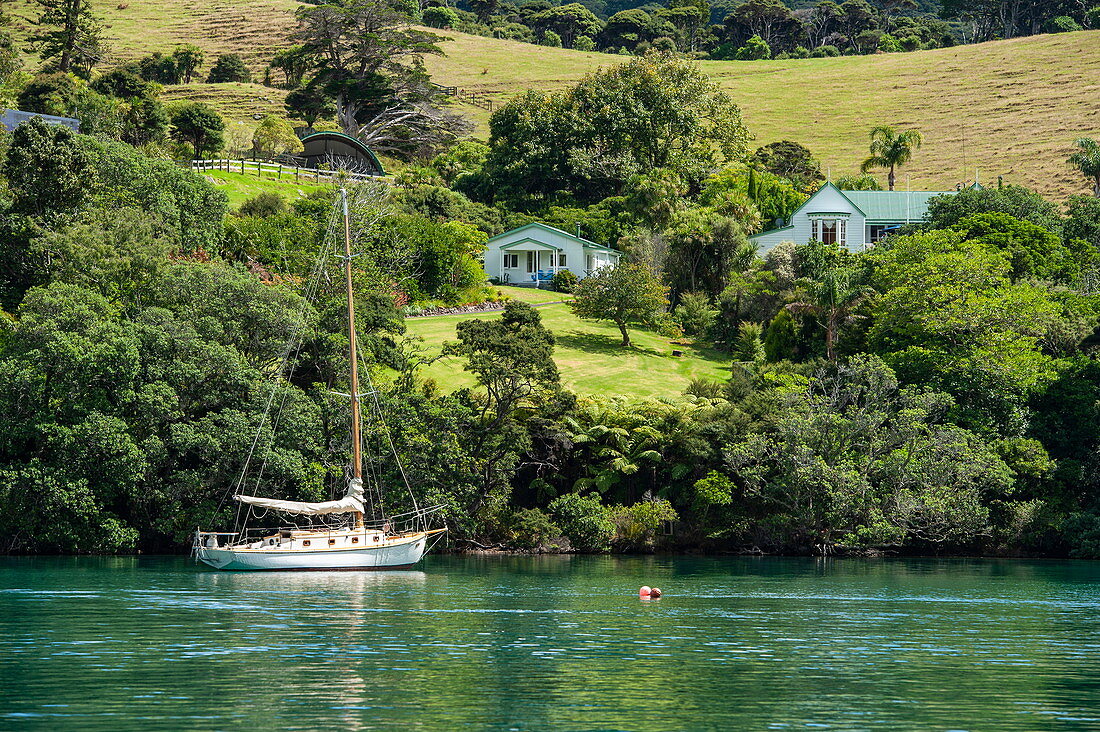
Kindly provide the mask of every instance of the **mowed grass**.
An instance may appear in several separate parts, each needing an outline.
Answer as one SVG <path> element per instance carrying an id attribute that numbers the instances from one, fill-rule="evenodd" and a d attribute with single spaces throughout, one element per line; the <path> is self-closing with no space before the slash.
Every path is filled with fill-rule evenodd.
<path id="1" fill-rule="evenodd" d="M 544 323 L 556 336 L 555 358 L 564 386 L 581 395 L 656 397 L 674 397 L 682 393 L 695 377 L 725 382 L 728 378 L 731 362 L 728 356 L 712 349 L 678 345 L 650 331 L 634 328 L 630 330 L 632 346 L 624 349 L 617 326 L 606 322 L 584 321 L 573 315 L 567 304 L 548 304 L 538 308 Z M 473 317 L 489 319 L 499 317 L 499 313 L 407 319 L 406 323 L 410 334 L 423 337 L 430 353 L 439 353 L 444 342 L 456 340 L 455 329 L 458 323 Z M 449 357 L 437 361 L 422 371 L 422 375 L 432 377 L 445 392 L 476 384 L 471 375 L 463 370 L 463 363 L 459 358 Z M 671 356 L 674 349 L 684 351 L 683 357 Z"/>
<path id="2" fill-rule="evenodd" d="M 1074 138 L 1100 134 L 1100 31 L 1080 31 L 909 53 L 822 59 L 753 62 L 703 61 L 699 67 L 718 80 L 740 106 L 757 145 L 788 138 L 808 145 L 834 177 L 854 172 L 866 154 L 868 130 L 877 123 L 921 130 L 925 145 L 901 172 L 898 183 L 918 189 L 949 189 L 978 175 L 983 183 L 995 184 L 997 176 L 1057 196 L 1089 192 L 1088 183 L 1066 163 Z M 203 77 L 217 53 L 238 52 L 258 75 L 277 49 L 290 45 L 296 23 L 293 12 L 304 5 L 293 0 L 200 0 L 189 4 L 163 0 L 124 0 L 116 4 L 95 4 L 95 11 L 104 17 L 115 61 L 125 61 L 156 51 L 168 52 L 179 43 L 195 43 L 208 52 Z M 623 62 L 622 56 L 557 49 L 439 30 L 446 56 L 430 56 L 425 61 L 436 82 L 479 92 L 501 104 L 527 89 L 559 89 L 574 83 L 591 71 Z M 281 110 L 281 92 L 260 86 L 228 90 L 203 89 L 201 84 L 167 92 L 171 98 L 203 98 L 235 119 Z M 24 43 L 38 10 L 33 0 L 13 0 L 7 7 L 16 41 Z M 461 102 L 455 107 L 477 122 L 476 136 L 486 138 L 489 112 Z"/>
<path id="3" fill-rule="evenodd" d="M 209 170 L 199 173 L 228 195 L 230 207 L 237 208 L 246 200 L 262 193 L 276 193 L 289 201 L 306 195 L 312 191 L 322 189 L 327 186 L 299 183 L 294 182 L 293 174 L 284 173 L 284 178 L 280 180 L 265 172 L 263 178 L 253 173 L 226 172 L 222 170 Z"/>
<path id="4" fill-rule="evenodd" d="M 516 300 L 533 304 L 548 303 L 573 300 L 572 296 L 568 294 L 545 289 L 520 287 L 500 285 L 492 288 Z"/>

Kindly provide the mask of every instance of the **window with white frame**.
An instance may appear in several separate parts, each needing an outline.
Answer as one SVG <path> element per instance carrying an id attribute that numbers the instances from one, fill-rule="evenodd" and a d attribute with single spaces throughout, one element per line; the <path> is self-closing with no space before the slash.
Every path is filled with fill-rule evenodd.
<path id="1" fill-rule="evenodd" d="M 519 267 L 519 258 L 518 254 L 512 253 L 505 253 L 503 256 L 503 267 L 506 269 L 515 269 Z"/>
<path id="2" fill-rule="evenodd" d="M 842 218 L 815 218 L 811 220 L 812 232 L 812 239 L 827 244 L 844 246 L 846 243 L 846 220 Z"/>
<path id="3" fill-rule="evenodd" d="M 567 260 L 566 253 L 560 251 L 557 255 L 557 266 L 562 267 L 566 266 Z"/>

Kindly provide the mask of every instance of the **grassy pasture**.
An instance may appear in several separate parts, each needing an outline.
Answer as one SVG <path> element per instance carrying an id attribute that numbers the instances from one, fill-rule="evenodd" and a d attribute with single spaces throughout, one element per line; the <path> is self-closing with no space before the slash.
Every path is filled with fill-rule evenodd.
<path id="1" fill-rule="evenodd" d="M 682 393 L 694 377 L 723 381 L 728 379 L 731 362 L 728 356 L 714 350 L 673 344 L 670 340 L 647 330 L 631 328 L 632 348 L 623 348 L 617 327 L 610 323 L 585 321 L 573 315 L 566 303 L 544 305 L 538 308 L 544 323 L 556 336 L 555 358 L 564 385 L 581 395 L 620 395 L 642 397 L 674 397 Z M 496 318 L 500 313 L 478 313 L 474 314 L 407 319 L 406 323 L 410 334 L 424 338 L 430 353 L 438 353 L 444 341 L 455 340 L 455 326 L 468 318 Z M 449 391 L 475 384 L 473 378 L 463 370 L 460 358 L 445 358 L 426 368 L 422 374 L 436 380 L 442 390 Z M 518 289 L 517 298 L 535 302 L 561 298 L 562 294 L 522 288 L 499 288 L 511 295 Z M 683 350 L 684 355 L 678 358 L 671 355 L 673 349 Z"/>
<path id="2" fill-rule="evenodd" d="M 976 170 L 984 183 L 995 183 L 998 175 L 1055 196 L 1088 192 L 1088 185 L 1065 163 L 1074 137 L 1100 134 L 1100 31 L 1081 31 L 910 53 L 824 59 L 749 62 L 707 61 L 700 63 L 739 103 L 758 144 L 789 138 L 807 144 L 835 176 L 853 172 L 866 153 L 868 128 L 878 123 L 922 130 L 926 144 L 898 179 L 917 189 L 944 189 L 974 178 Z M 209 56 L 203 74 L 217 53 L 236 52 L 258 73 L 277 49 L 289 43 L 299 2 L 291 0 L 201 0 L 191 4 L 156 0 L 123 0 L 115 4 L 95 3 L 95 10 L 105 18 L 115 60 L 126 60 L 189 41 L 203 47 Z M 435 31 L 448 39 L 443 45 L 447 55 L 425 60 L 436 82 L 477 91 L 501 103 L 526 89 L 554 89 L 570 85 L 595 68 L 622 62 L 623 57 L 543 47 L 446 31 Z M 197 98 L 211 103 L 232 119 L 249 119 L 254 113 L 281 112 L 282 92 L 253 85 L 192 85 L 167 91 L 169 98 Z M 25 40 L 36 12 L 33 0 L 11 0 L 7 3 L 17 41 Z M 488 112 L 467 104 L 456 105 L 478 123 L 476 135 L 486 137 Z"/>
<path id="3" fill-rule="evenodd" d="M 898 179 L 903 186 L 909 175 L 913 189 L 948 189 L 977 175 L 984 184 L 995 183 L 997 176 L 1055 195 L 1088 192 L 1088 184 L 1065 163 L 1073 138 L 1100 132 L 1100 31 L 1084 31 L 901 54 L 759 62 L 705 61 L 699 65 L 737 100 L 757 144 L 792 138 L 809 146 L 834 176 L 855 172 L 866 153 L 868 128 L 879 123 L 921 130 L 926 144 Z M 427 66 L 439 83 L 459 86 L 503 102 L 527 88 L 547 90 L 568 86 L 596 68 L 621 62 L 622 57 L 557 49 L 440 31 L 452 40 L 444 44 L 448 56 L 427 58 Z M 487 112 L 473 107 L 470 116 L 480 123 L 479 133 L 486 134 Z"/>

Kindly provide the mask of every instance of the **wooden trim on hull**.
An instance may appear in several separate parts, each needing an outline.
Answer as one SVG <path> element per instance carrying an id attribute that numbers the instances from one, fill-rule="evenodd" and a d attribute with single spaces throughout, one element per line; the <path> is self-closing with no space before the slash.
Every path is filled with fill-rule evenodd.
<path id="1" fill-rule="evenodd" d="M 220 571 L 239 572 L 360 572 L 404 571 L 412 569 L 415 563 L 401 565 L 387 566 L 336 567 L 292 567 L 270 568 L 243 567 L 237 568 L 229 567 L 219 568 L 206 564 L 212 568 Z"/>

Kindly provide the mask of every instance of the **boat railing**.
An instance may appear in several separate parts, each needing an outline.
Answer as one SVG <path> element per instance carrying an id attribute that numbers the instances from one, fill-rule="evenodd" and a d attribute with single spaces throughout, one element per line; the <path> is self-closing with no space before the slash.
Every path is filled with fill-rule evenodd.
<path id="1" fill-rule="evenodd" d="M 354 523 L 349 517 L 338 521 L 315 520 L 306 525 L 292 524 L 276 526 L 252 527 L 240 532 L 196 532 L 196 545 L 205 541 L 206 537 L 227 537 L 230 543 L 250 542 L 280 534 L 298 531 L 344 531 L 354 528 Z M 436 517 L 442 512 L 445 506 L 438 505 L 408 512 L 389 516 L 384 518 L 364 521 L 363 528 L 367 531 L 378 531 L 388 535 L 397 535 L 428 530 Z"/>

